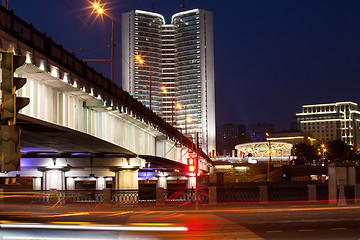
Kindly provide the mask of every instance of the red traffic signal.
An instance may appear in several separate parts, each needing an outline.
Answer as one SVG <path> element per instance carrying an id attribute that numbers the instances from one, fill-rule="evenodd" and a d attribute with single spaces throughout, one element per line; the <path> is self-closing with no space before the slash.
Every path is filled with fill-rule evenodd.
<path id="1" fill-rule="evenodd" d="M 197 171 L 197 161 L 198 159 L 196 158 L 191 157 L 187 158 L 188 167 L 188 171 L 191 173 L 196 173 Z"/>

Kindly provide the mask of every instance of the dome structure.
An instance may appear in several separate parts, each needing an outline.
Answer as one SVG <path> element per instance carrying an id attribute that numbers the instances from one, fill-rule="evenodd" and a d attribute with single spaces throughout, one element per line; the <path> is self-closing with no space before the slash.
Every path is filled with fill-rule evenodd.
<path id="1" fill-rule="evenodd" d="M 293 146 L 293 145 L 289 143 L 279 142 L 249 142 L 251 143 L 247 143 L 236 145 L 235 148 L 237 151 L 239 156 L 248 157 L 246 156 L 257 157 L 268 157 L 269 155 L 269 151 L 271 148 L 271 155 L 272 157 L 276 157 L 291 156 L 291 150 Z"/>

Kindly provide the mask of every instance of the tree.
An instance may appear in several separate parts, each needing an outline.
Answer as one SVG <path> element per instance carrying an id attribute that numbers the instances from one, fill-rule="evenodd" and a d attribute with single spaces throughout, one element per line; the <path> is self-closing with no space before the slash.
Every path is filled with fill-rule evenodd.
<path id="1" fill-rule="evenodd" d="M 335 140 L 327 143 L 326 146 L 328 149 L 327 153 L 328 152 L 324 157 L 332 162 L 341 162 L 352 161 L 356 161 L 360 158 L 359 157 L 354 148 L 343 141 L 339 140 Z"/>
<path id="2" fill-rule="evenodd" d="M 304 143 L 300 143 L 294 145 L 292 150 L 294 154 L 294 156 L 296 156 L 295 164 L 300 165 L 300 164 L 309 163 L 313 163 L 313 160 L 317 160 L 319 157 L 317 153 L 317 149 L 314 146 L 308 145 Z"/>

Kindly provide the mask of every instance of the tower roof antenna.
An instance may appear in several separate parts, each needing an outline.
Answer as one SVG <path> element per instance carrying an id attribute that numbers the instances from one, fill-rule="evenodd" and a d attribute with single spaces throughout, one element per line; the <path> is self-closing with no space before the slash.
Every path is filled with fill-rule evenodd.
<path id="1" fill-rule="evenodd" d="M 185 11 L 185 0 L 183 0 L 183 2 L 181 6 L 181 11 Z"/>
<path id="2" fill-rule="evenodd" d="M 155 0 L 153 0 L 152 3 L 152 12 L 155 12 Z"/>

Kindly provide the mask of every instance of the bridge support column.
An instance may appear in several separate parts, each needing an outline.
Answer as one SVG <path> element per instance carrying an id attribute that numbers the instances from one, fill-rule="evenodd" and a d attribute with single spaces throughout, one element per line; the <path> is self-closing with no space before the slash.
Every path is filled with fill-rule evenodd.
<path id="1" fill-rule="evenodd" d="M 52 189 L 61 190 L 65 190 L 65 172 L 62 170 L 49 169 L 44 171 L 43 186 L 43 190 L 48 190 Z"/>
<path id="2" fill-rule="evenodd" d="M 96 180 L 96 190 L 102 190 L 106 188 L 106 181 L 104 177 L 98 177 Z"/>
<path id="3" fill-rule="evenodd" d="M 160 174 L 155 177 L 157 177 L 156 188 L 156 202 L 160 204 L 163 204 L 167 198 L 168 197 L 167 188 L 167 179 L 165 179 L 169 176 L 165 173 L 158 173 Z"/>
<path id="4" fill-rule="evenodd" d="M 33 180 L 33 190 L 42 190 L 42 178 L 40 177 L 34 177 Z"/>
<path id="5" fill-rule="evenodd" d="M 115 180 L 113 198 L 113 202 L 116 203 L 138 203 L 139 199 L 138 188 L 138 168 L 119 168 L 115 173 Z"/>
<path id="6" fill-rule="evenodd" d="M 169 176 L 164 173 L 161 173 L 155 177 L 157 177 L 156 187 L 159 188 L 167 189 L 167 179 L 165 179 Z"/>
<path id="7" fill-rule="evenodd" d="M 72 177 L 67 177 L 66 180 L 66 190 L 75 190 L 75 179 Z"/>

